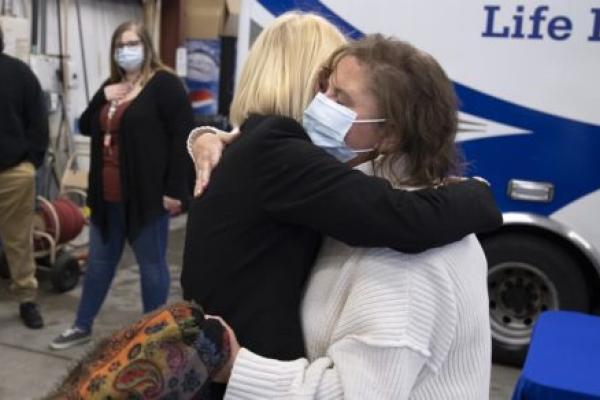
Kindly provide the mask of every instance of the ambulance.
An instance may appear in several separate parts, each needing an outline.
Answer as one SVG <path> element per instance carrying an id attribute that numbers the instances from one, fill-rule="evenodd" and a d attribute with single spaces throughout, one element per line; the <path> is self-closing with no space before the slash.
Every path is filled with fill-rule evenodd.
<path id="1" fill-rule="evenodd" d="M 442 65 L 454 83 L 461 104 L 458 140 L 466 158 L 468 175 L 480 175 L 490 182 L 504 217 L 504 226 L 497 231 L 479 237 L 488 259 L 489 308 L 495 361 L 520 366 L 526 353 L 532 329 L 541 312 L 558 309 L 597 313 L 600 290 L 600 66 L 600 0 L 565 1 L 561 0 L 479 0 L 457 1 L 422 0 L 244 0 L 241 7 L 238 43 L 237 65 L 241 65 L 253 40 L 263 27 L 279 15 L 290 10 L 312 11 L 325 16 L 352 39 L 371 33 L 380 33 L 406 40 L 433 55 Z"/>

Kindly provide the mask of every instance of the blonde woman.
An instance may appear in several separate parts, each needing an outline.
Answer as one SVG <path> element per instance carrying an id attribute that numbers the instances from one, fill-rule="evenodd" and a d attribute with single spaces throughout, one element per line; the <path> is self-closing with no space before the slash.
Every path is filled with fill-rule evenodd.
<path id="1" fill-rule="evenodd" d="M 429 188 L 416 192 L 394 190 L 386 180 L 366 175 L 339 160 L 347 161 L 348 152 L 336 138 L 344 137 L 343 130 L 385 126 L 388 118 L 383 112 L 359 115 L 336 108 L 317 108 L 312 126 L 325 135 L 319 139 L 309 136 L 299 121 L 316 91 L 319 72 L 327 57 L 344 40 L 333 26 L 318 16 L 293 13 L 282 16 L 262 32 L 249 54 L 232 106 L 232 123 L 240 125 L 240 136 L 226 149 L 203 194 L 192 205 L 189 213 L 181 281 L 185 298 L 199 303 L 208 314 L 219 315 L 233 327 L 241 346 L 261 356 L 282 360 L 294 360 L 305 355 L 300 314 L 300 306 L 304 285 L 319 249 L 323 234 L 354 246 L 387 247 L 402 251 L 416 252 L 455 241 L 472 232 L 496 228 L 500 222 L 500 216 L 488 186 L 472 180 L 446 187 Z M 354 163 L 371 158 L 375 152 L 361 146 L 359 154 L 351 152 Z M 336 120 L 331 123 L 318 124 L 319 116 L 332 116 Z"/>
<path id="2" fill-rule="evenodd" d="M 82 296 L 74 325 L 51 342 L 52 349 L 64 349 L 90 340 L 93 322 L 107 294 L 126 240 L 132 246 L 140 268 L 143 312 L 151 311 L 166 303 L 170 282 L 166 254 L 169 215 L 177 214 L 187 196 L 185 142 L 185 137 L 193 125 L 192 111 L 185 89 L 177 77 L 160 62 L 154 50 L 148 34 L 139 23 L 127 22 L 118 27 L 112 36 L 110 54 L 111 75 L 94 96 L 80 120 L 80 130 L 85 135 L 91 136 L 91 163 L 89 179 L 88 203 L 91 209 L 90 246 Z"/>

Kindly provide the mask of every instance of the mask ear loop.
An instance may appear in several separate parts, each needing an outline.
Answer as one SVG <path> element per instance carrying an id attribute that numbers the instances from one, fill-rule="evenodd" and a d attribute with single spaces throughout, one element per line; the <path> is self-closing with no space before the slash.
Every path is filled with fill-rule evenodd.
<path id="1" fill-rule="evenodd" d="M 353 125 L 355 123 L 361 124 L 366 123 L 381 123 L 386 121 L 388 119 L 384 118 L 376 118 L 374 119 L 357 119 L 353 121 Z M 383 137 L 381 137 L 377 144 L 371 149 L 367 150 L 367 149 L 360 151 L 362 150 L 355 150 L 355 152 L 362 152 L 375 151 L 379 154 L 378 148 L 379 144 L 383 139 Z"/>
<path id="2" fill-rule="evenodd" d="M 365 154 L 363 153 L 377 152 L 376 146 L 372 148 L 364 149 L 351 149 L 354 153 Z"/>
<path id="3" fill-rule="evenodd" d="M 386 120 L 386 118 L 379 118 L 375 119 L 358 119 L 353 122 L 354 123 L 378 123 L 385 122 Z"/>
<path id="4" fill-rule="evenodd" d="M 375 119 L 364 119 L 356 120 L 352 123 L 364 124 L 362 123 L 381 123 L 386 121 L 386 118 L 377 118 Z M 356 153 L 358 153 L 377 152 L 378 155 L 382 153 L 379 152 L 378 146 L 379 148 L 379 143 L 383 140 L 382 136 L 379 141 L 371 149 L 353 150 Z"/>

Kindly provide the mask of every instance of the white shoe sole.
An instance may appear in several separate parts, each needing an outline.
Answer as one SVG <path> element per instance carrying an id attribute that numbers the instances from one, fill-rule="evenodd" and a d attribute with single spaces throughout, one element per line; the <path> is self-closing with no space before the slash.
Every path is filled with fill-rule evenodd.
<path id="1" fill-rule="evenodd" d="M 77 346 L 88 342 L 91 340 L 91 336 L 87 336 L 79 339 L 63 343 L 57 343 L 51 342 L 49 346 L 51 349 L 56 350 L 62 350 Z"/>

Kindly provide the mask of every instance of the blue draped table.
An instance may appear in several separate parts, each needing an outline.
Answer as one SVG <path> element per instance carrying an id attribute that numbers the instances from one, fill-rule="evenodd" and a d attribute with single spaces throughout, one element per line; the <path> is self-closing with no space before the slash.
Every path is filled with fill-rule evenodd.
<path id="1" fill-rule="evenodd" d="M 600 399 L 600 317 L 573 312 L 559 311 L 550 311 L 542 314 L 536 323 L 533 331 L 532 338 L 525 364 L 512 397 L 513 400 L 581 400 Z"/>

